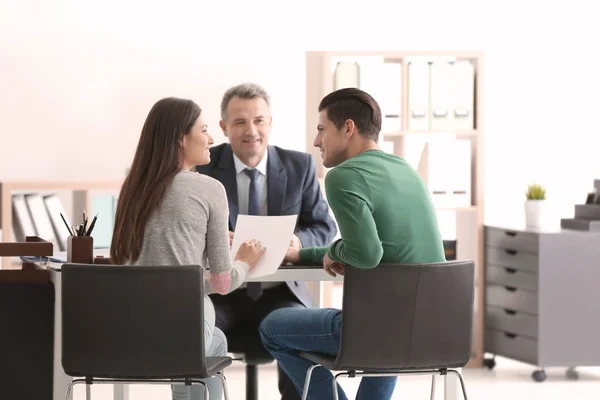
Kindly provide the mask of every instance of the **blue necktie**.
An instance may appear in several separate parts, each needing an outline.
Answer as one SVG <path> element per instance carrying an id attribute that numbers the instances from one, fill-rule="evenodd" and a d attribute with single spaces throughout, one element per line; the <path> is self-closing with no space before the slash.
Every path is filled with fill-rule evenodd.
<path id="1" fill-rule="evenodd" d="M 257 181 L 259 171 L 255 169 L 250 169 L 246 168 L 244 171 L 250 179 L 249 191 L 248 204 L 248 215 L 261 215 L 260 210 L 259 199 L 260 195 L 258 186 Z"/>
<path id="2" fill-rule="evenodd" d="M 260 193 L 259 188 L 257 182 L 259 171 L 255 169 L 250 169 L 246 168 L 244 171 L 250 179 L 248 203 L 248 215 L 261 215 L 260 208 L 260 201 L 259 203 Z M 251 299 L 256 300 L 262 295 L 262 287 L 261 283 L 257 282 L 247 282 L 247 294 Z"/>

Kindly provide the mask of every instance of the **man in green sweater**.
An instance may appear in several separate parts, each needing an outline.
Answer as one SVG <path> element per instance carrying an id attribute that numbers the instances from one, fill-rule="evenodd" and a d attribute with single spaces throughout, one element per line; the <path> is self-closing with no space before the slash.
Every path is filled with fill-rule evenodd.
<path id="1" fill-rule="evenodd" d="M 325 184 L 327 199 L 338 223 L 341 238 L 329 246 L 300 249 L 290 248 L 286 256 L 288 262 L 313 265 L 321 264 L 330 275 L 344 274 L 344 268 L 375 268 L 381 263 L 420 263 L 445 261 L 443 245 L 437 221 L 436 211 L 431 201 L 427 187 L 413 168 L 401 157 L 383 152 L 377 147 L 382 118 L 379 105 L 370 95 L 358 89 L 348 88 L 335 91 L 323 98 L 319 106 L 320 115 L 317 136 L 313 144 L 320 149 L 324 167 L 335 167 L 326 175 Z M 339 352 L 341 323 L 341 309 L 287 309 L 273 312 L 261 323 L 260 330 L 264 345 L 270 351 L 301 393 L 306 373 L 312 363 L 299 357 L 299 351 L 313 351 L 334 355 Z M 357 399 L 386 400 L 391 398 L 396 382 L 396 377 L 371 377 L 362 379 Z M 313 371 L 308 399 L 332 399 L 332 374 L 319 367 Z M 339 385 L 340 400 L 347 398 Z"/>

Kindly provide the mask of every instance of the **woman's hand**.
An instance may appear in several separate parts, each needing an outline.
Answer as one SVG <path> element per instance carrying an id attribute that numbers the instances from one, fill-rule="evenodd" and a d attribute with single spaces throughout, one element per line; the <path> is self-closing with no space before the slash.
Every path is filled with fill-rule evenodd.
<path id="1" fill-rule="evenodd" d="M 252 240 L 243 242 L 237 252 L 235 260 L 244 262 L 249 265 L 250 271 L 254 269 L 258 262 L 264 254 L 266 250 L 266 248 L 262 246 L 260 242 L 253 239 Z"/>

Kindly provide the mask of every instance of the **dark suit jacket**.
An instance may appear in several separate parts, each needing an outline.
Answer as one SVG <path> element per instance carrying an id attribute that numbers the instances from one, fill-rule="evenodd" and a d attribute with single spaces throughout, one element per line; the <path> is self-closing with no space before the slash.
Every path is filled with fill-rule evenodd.
<path id="1" fill-rule="evenodd" d="M 269 146 L 268 150 L 267 175 L 267 197 L 268 215 L 292 215 L 299 214 L 295 233 L 300 238 L 303 247 L 326 246 L 330 244 L 337 232 L 336 226 L 333 220 L 329 215 L 329 208 L 322 196 L 316 176 L 314 161 L 311 155 L 306 153 L 283 149 L 275 146 Z M 199 173 L 208 175 L 220 181 L 226 189 L 230 211 L 229 226 L 230 230 L 234 231 L 239 209 L 237 187 L 236 173 L 232 150 L 230 144 L 221 144 L 210 149 L 211 155 L 211 160 L 209 164 L 197 167 Z M 312 302 L 310 294 L 305 284 L 301 282 L 287 282 L 288 286 L 300 301 L 309 308 Z"/>

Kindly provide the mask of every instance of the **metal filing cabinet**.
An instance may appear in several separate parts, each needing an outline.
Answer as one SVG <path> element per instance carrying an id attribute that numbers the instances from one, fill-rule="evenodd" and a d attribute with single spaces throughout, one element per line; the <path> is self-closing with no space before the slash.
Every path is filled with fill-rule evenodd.
<path id="1" fill-rule="evenodd" d="M 485 351 L 493 356 L 484 360 L 484 365 L 490 369 L 495 366 L 495 354 L 541 367 L 532 374 L 534 380 L 540 382 L 546 380 L 545 367 L 567 367 L 567 377 L 577 378 L 575 366 L 600 366 L 600 233 L 564 230 L 552 232 L 485 226 Z"/>

